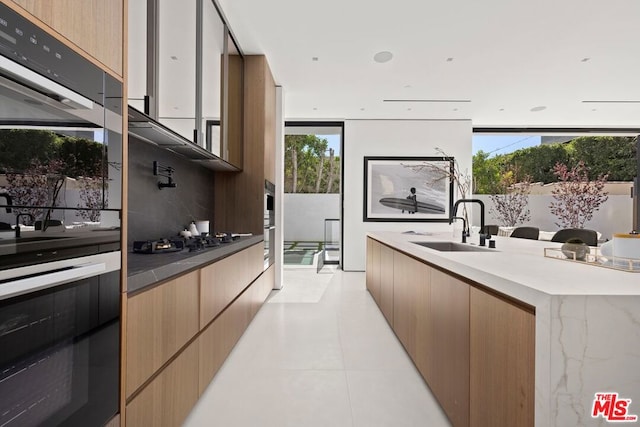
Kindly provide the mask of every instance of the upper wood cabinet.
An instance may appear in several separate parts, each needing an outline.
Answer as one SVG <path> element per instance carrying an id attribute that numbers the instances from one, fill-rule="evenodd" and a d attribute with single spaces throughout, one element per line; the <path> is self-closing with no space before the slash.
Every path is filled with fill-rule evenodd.
<path id="1" fill-rule="evenodd" d="M 105 66 L 117 76 L 123 77 L 123 0 L 87 0 L 83 1 L 73 0 L 11 0 L 16 4 L 72 42 L 82 50 Z"/>
<path id="2" fill-rule="evenodd" d="M 216 204 L 215 216 L 219 229 L 230 229 L 257 234 L 264 234 L 264 199 L 265 179 L 274 182 L 275 170 L 274 162 L 267 167 L 265 151 L 275 146 L 275 83 L 264 55 L 244 56 L 244 125 L 242 174 L 217 173 L 215 181 L 215 189 L 216 199 L 223 201 Z"/>

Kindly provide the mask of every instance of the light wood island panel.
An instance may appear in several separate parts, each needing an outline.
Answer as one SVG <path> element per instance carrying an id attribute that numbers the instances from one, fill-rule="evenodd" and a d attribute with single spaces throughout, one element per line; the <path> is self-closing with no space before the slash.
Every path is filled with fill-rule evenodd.
<path id="1" fill-rule="evenodd" d="M 471 400 L 470 417 L 472 427 L 493 426 L 533 426 L 534 418 L 535 314 L 511 302 L 475 288 L 471 288 L 470 301 L 470 346 L 470 396 Z"/>
<path id="2" fill-rule="evenodd" d="M 367 288 L 374 298 L 397 336 L 447 415 L 453 426 L 510 426 L 534 426 L 534 374 L 535 314 L 529 306 L 495 294 L 475 283 L 372 239 L 367 238 Z"/>

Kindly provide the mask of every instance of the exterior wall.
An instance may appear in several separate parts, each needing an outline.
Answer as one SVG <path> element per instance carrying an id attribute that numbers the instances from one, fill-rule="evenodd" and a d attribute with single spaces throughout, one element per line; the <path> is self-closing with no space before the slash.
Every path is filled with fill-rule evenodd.
<path id="1" fill-rule="evenodd" d="M 633 199 L 628 195 L 610 195 L 607 201 L 594 214 L 593 219 L 585 224 L 585 228 L 592 229 L 602 233 L 603 238 L 611 239 L 613 233 L 626 233 L 632 230 L 632 223 Z M 550 213 L 549 206 L 553 199 L 551 195 L 529 195 L 529 206 L 531 214 L 531 219 L 528 224 L 520 224 L 538 227 L 542 231 L 556 231 L 561 228 L 554 224 L 559 219 Z M 489 195 L 474 195 L 473 197 L 484 201 L 486 209 L 485 216 L 486 214 L 485 223 L 502 225 L 498 219 L 489 212 L 493 204 Z M 473 209 L 472 224 L 478 226 L 480 225 L 480 218 L 479 211 L 474 205 Z"/>
<path id="2" fill-rule="evenodd" d="M 444 150 L 447 154 L 456 158 L 462 171 L 471 171 L 472 161 L 472 123 L 468 120 L 349 120 L 345 122 L 344 152 L 343 156 L 344 178 L 343 184 L 344 200 L 344 239 L 342 247 L 343 263 L 342 267 L 346 271 L 364 271 L 366 260 L 366 232 L 384 230 L 393 231 L 450 231 L 453 227 L 447 223 L 439 223 L 417 222 L 413 223 L 363 222 L 364 156 L 437 156 L 436 147 Z"/>
<path id="3" fill-rule="evenodd" d="M 285 241 L 324 241 L 324 219 L 336 219 L 340 218 L 340 194 L 283 194 L 283 229 Z"/>

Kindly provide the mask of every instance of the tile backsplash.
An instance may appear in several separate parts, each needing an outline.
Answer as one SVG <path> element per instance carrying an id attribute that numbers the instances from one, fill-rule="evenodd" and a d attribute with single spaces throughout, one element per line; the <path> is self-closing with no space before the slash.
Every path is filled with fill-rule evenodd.
<path id="1" fill-rule="evenodd" d="M 134 240 L 145 240 L 175 236 L 193 220 L 210 220 L 211 231 L 214 231 L 214 172 L 196 164 L 181 156 L 129 136 L 128 217 L 128 242 L 130 246 Z M 167 178 L 153 175 L 153 161 L 174 168 L 173 179 L 177 187 L 158 189 L 158 181 L 167 182 Z"/>

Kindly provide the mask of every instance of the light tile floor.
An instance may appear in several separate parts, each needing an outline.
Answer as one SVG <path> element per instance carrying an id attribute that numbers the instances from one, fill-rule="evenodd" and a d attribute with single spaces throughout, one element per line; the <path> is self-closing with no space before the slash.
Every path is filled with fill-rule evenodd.
<path id="1" fill-rule="evenodd" d="M 294 426 L 299 427 L 328 426 L 379 427 L 422 426 L 437 427 L 450 425 L 442 411 L 366 289 L 364 273 L 350 273 L 325 267 L 320 274 L 307 270 L 284 270 L 284 288 L 280 291 L 273 291 L 267 303 L 263 306 L 185 422 L 186 427 Z"/>

